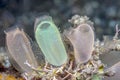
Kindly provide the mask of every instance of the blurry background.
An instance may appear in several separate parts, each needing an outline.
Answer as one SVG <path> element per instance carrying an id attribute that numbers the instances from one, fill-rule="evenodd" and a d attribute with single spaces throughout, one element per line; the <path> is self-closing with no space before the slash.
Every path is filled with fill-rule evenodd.
<path id="1" fill-rule="evenodd" d="M 23 27 L 25 32 L 34 40 L 34 26 L 35 18 L 40 16 L 43 15 L 48 15 L 52 16 L 54 20 L 56 25 L 59 27 L 61 32 L 63 32 L 64 29 L 70 27 L 69 22 L 68 24 L 68 19 L 71 19 L 72 16 L 76 14 L 78 14 L 82 16 L 87 16 L 91 19 L 90 20 L 94 22 L 95 32 L 96 38 L 98 38 L 101 40 L 103 39 L 103 35 L 109 35 L 113 36 L 115 32 L 115 26 L 116 24 L 120 24 L 120 0 L 0 0 L 0 47 L 4 47 L 5 45 L 5 35 L 4 31 L 8 28 L 13 26 L 16 25 L 20 27 Z M 102 56 L 101 57 L 104 63 L 110 66 L 114 64 L 119 61 L 120 61 L 120 53 L 118 52 L 111 52 L 109 56 L 106 54 Z M 105 80 L 107 80 L 106 78 Z M 110 80 L 109 78 L 108 80 Z M 111 80 L 113 80 L 112 78 Z M 116 80 L 115 78 L 114 80 Z"/>
<path id="2" fill-rule="evenodd" d="M 34 41 L 34 35 L 33 30 L 34 26 L 35 18 L 41 15 L 48 14 L 53 17 L 54 20 L 57 26 L 60 27 L 61 32 L 67 27 L 69 27 L 68 19 L 70 19 L 74 14 L 78 14 L 82 16 L 87 16 L 91 19 L 90 20 L 94 22 L 94 23 L 96 38 L 98 38 L 102 40 L 102 36 L 105 35 L 114 35 L 115 30 L 115 26 L 116 24 L 120 24 L 120 19 L 119 21 L 120 15 L 120 10 L 119 5 L 120 7 L 120 1 L 118 0 L 0 0 L 0 46 L 5 46 L 5 38 L 4 29 L 5 31 L 8 27 L 12 27 L 14 25 L 19 25 L 19 26 L 24 28 L 24 29 L 30 36 Z"/>

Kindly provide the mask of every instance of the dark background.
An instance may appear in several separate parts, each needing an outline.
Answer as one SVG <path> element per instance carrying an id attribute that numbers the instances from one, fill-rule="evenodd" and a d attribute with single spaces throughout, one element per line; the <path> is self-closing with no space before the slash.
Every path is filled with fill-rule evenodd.
<path id="1" fill-rule="evenodd" d="M 96 38 L 98 38 L 102 40 L 103 35 L 111 35 L 113 36 L 115 32 L 115 26 L 116 24 L 120 24 L 120 1 L 118 0 L 0 0 L 0 46 L 5 46 L 5 35 L 4 30 L 15 25 L 19 25 L 19 27 L 23 27 L 25 32 L 34 40 L 34 35 L 33 31 L 34 26 L 35 18 L 42 15 L 48 15 L 52 16 L 54 20 L 56 25 L 59 27 L 61 32 L 66 28 L 69 27 L 68 19 L 70 19 L 73 15 L 78 14 L 82 16 L 87 16 L 91 19 L 90 20 L 94 22 L 95 32 Z"/>

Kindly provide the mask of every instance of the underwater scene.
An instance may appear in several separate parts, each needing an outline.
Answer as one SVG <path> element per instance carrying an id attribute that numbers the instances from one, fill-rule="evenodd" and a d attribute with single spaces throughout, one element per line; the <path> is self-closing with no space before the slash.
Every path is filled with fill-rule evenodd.
<path id="1" fill-rule="evenodd" d="M 120 0 L 0 0 L 0 80 L 120 80 L 120 10 L 119 8 L 120 4 Z"/>

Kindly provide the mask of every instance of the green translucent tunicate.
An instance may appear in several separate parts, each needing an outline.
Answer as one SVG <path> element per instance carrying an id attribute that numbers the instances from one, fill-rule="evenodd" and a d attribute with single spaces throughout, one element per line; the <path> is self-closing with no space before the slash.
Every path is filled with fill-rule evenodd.
<path id="1" fill-rule="evenodd" d="M 59 66 L 65 63 L 66 63 L 67 59 L 67 54 L 62 40 L 61 37 L 60 33 L 58 29 L 52 20 L 53 19 L 49 16 L 43 16 L 41 17 L 36 19 L 35 26 L 35 36 L 36 40 L 44 55 L 46 60 L 51 64 L 55 66 Z"/>

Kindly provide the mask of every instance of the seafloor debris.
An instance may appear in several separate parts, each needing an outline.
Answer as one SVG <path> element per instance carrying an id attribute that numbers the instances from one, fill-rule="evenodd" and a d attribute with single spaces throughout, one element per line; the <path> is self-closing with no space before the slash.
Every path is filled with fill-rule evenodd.
<path id="1" fill-rule="evenodd" d="M 0 73 L 0 80 L 25 80 L 22 78 L 17 78 L 13 75 L 10 74 Z"/>

